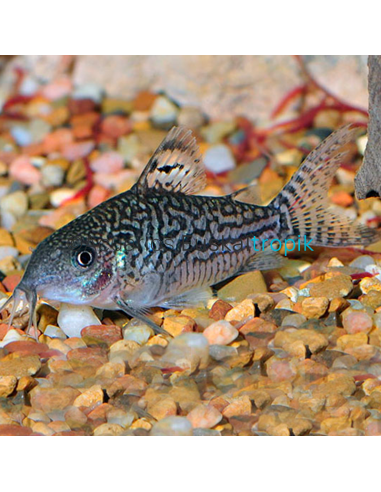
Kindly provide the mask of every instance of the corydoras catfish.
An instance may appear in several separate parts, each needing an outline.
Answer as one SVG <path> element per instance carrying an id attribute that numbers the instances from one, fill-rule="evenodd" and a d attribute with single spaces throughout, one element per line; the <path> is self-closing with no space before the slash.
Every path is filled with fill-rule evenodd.
<path id="1" fill-rule="evenodd" d="M 330 183 L 345 154 L 343 147 L 357 136 L 357 128 L 347 126 L 333 133 L 311 152 L 285 187 L 266 207 L 254 204 L 255 188 L 251 186 L 227 196 L 216 197 L 192 195 L 204 189 L 206 180 L 200 152 L 191 131 L 181 128 L 172 128 L 149 161 L 136 184 L 129 190 L 110 199 L 77 218 L 42 241 L 32 254 L 24 275 L 7 303 L 14 299 L 12 316 L 23 294 L 27 298 L 30 311 L 29 328 L 36 320 L 35 311 L 38 294 L 47 299 L 114 310 L 121 309 L 130 316 L 142 319 L 159 331 L 163 330 L 146 317 L 151 307 L 180 308 L 200 303 L 210 294 L 209 287 L 230 277 L 252 271 L 276 268 L 281 264 L 282 256 L 268 248 L 271 239 L 305 239 L 309 245 L 336 247 L 370 244 L 380 238 L 376 230 L 353 223 L 350 219 L 335 214 L 329 206 L 327 194 Z M 254 249 L 254 236 L 260 245 L 267 241 L 265 250 Z"/>

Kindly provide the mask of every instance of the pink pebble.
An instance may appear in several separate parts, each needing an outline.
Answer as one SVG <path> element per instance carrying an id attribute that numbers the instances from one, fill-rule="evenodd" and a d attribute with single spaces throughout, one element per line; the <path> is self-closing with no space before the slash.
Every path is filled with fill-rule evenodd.
<path id="1" fill-rule="evenodd" d="M 213 323 L 204 330 L 203 334 L 211 345 L 226 345 L 232 342 L 238 335 L 239 333 L 228 321 L 222 320 Z"/>
<path id="2" fill-rule="evenodd" d="M 71 130 L 67 128 L 59 128 L 46 136 L 43 143 L 45 152 L 49 154 L 50 153 L 59 151 L 65 146 L 73 142 L 73 134 Z"/>
<path id="3" fill-rule="evenodd" d="M 31 185 L 35 184 L 39 182 L 41 178 L 41 174 L 39 170 L 34 167 L 31 163 L 30 158 L 22 155 L 14 160 L 11 164 L 9 170 L 11 177 L 16 180 L 22 183 L 27 185 Z"/>
<path id="4" fill-rule="evenodd" d="M 72 143 L 65 145 L 62 151 L 63 156 L 67 159 L 71 161 L 82 158 L 86 156 L 93 150 L 94 146 L 94 142 L 91 141 Z"/>
<path id="5" fill-rule="evenodd" d="M 202 428 L 206 429 L 211 428 L 218 424 L 223 418 L 221 413 L 214 407 L 210 405 L 206 406 L 200 404 L 188 413 L 187 417 L 190 422 L 194 428 Z"/>
<path id="6" fill-rule="evenodd" d="M 124 168 L 124 164 L 123 157 L 119 153 L 110 151 L 103 154 L 98 157 L 91 162 L 91 169 L 96 172 L 107 173 L 114 173 L 119 171 Z"/>
<path id="7" fill-rule="evenodd" d="M 52 82 L 43 87 L 41 92 L 44 97 L 49 100 L 57 100 L 69 95 L 72 89 L 72 83 L 69 78 L 64 77 L 58 80 Z"/>
<path id="8" fill-rule="evenodd" d="M 94 185 L 88 195 L 88 204 L 89 208 L 93 208 L 106 200 L 109 196 L 110 195 L 109 190 L 99 185 Z"/>
<path id="9" fill-rule="evenodd" d="M 365 312 L 359 311 L 352 311 L 343 315 L 343 320 L 342 320 L 344 328 L 348 334 L 354 334 L 363 332 L 368 333 L 371 331 L 373 323 L 371 316 Z"/>
<path id="10" fill-rule="evenodd" d="M 137 177 L 135 172 L 129 169 L 125 169 L 117 173 L 110 173 L 112 174 L 104 173 L 98 173 L 100 172 L 95 173 L 93 177 L 94 183 L 98 184 L 108 189 L 117 189 L 123 182 L 131 180 L 132 183 L 135 182 Z"/>
<path id="11" fill-rule="evenodd" d="M 287 360 L 278 360 L 273 357 L 267 363 L 267 374 L 269 378 L 273 381 L 278 382 L 290 380 L 297 375 L 295 371 Z"/>

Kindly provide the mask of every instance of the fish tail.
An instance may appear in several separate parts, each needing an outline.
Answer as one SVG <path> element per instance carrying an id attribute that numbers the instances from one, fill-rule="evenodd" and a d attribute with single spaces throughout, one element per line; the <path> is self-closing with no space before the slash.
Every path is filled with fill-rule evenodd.
<path id="1" fill-rule="evenodd" d="M 276 198 L 268 205 L 280 214 L 281 227 L 284 231 L 284 237 L 295 239 L 299 237 L 306 240 L 313 245 L 331 247 L 343 247 L 355 245 L 367 245 L 381 239 L 381 235 L 379 231 L 354 222 L 349 218 L 334 212 L 328 200 L 328 190 L 335 173 L 348 152 L 342 148 L 355 140 L 359 133 L 359 128 L 353 125 L 347 125 L 328 136 L 317 148 L 310 153 L 298 170 Z"/>

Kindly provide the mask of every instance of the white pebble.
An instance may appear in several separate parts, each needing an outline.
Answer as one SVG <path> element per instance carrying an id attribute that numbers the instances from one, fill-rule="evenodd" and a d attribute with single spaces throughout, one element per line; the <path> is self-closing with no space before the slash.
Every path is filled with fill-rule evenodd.
<path id="1" fill-rule="evenodd" d="M 170 123 L 175 121 L 178 114 L 179 110 L 176 105 L 169 100 L 164 96 L 158 96 L 155 100 L 153 105 L 151 109 L 150 115 L 154 123 L 161 124 Z"/>
<path id="2" fill-rule="evenodd" d="M 169 362 L 180 367 L 184 367 L 186 366 L 194 369 L 199 366 L 203 367 L 207 366 L 209 354 L 209 345 L 208 341 L 203 334 L 190 332 L 180 334 L 180 335 L 171 340 L 161 360 L 165 362 Z"/>
<path id="3" fill-rule="evenodd" d="M 156 422 L 151 431 L 150 434 L 154 436 L 190 436 L 193 434 L 193 430 L 192 425 L 188 419 L 184 417 L 176 416 L 171 416 L 161 419 L 160 421 Z"/>
<path id="4" fill-rule="evenodd" d="M 67 188 L 59 188 L 61 189 L 54 190 L 50 195 L 50 201 L 53 206 L 57 208 L 58 207 L 65 201 L 72 198 L 76 193 L 76 190 L 71 189 Z"/>
<path id="5" fill-rule="evenodd" d="M 81 337 L 81 332 L 83 328 L 92 325 L 101 325 L 100 321 L 90 306 L 80 305 L 63 304 L 61 306 L 58 317 L 58 324 L 62 331 L 69 337 Z"/>
<path id="6" fill-rule="evenodd" d="M 42 167 L 42 181 L 45 186 L 60 186 L 63 182 L 65 173 L 63 168 L 59 165 L 55 164 L 50 164 Z"/>
<path id="7" fill-rule="evenodd" d="M 217 174 L 232 170 L 236 167 L 235 159 L 229 147 L 225 145 L 221 144 L 222 145 L 216 145 L 210 148 L 205 152 L 204 157 L 204 163 L 206 168 L 210 171 Z"/>
<path id="8" fill-rule="evenodd" d="M 4 347 L 8 344 L 12 342 L 24 340 L 28 338 L 24 335 L 22 335 L 15 330 L 16 329 L 10 329 L 6 334 L 3 339 L 0 343 L 0 348 Z"/>
<path id="9" fill-rule="evenodd" d="M 152 329 L 147 325 L 138 320 L 133 319 L 126 324 L 123 328 L 123 338 L 126 340 L 131 340 L 136 342 L 141 345 L 145 344 L 154 333 Z"/>
<path id="10" fill-rule="evenodd" d="M 7 257 L 11 257 L 15 258 L 17 257 L 19 253 L 17 249 L 17 248 L 9 246 L 0 246 L 0 260 L 2 260 Z"/>
<path id="11" fill-rule="evenodd" d="M 73 90 L 73 99 L 91 99 L 97 104 L 101 103 L 104 94 L 104 90 L 101 86 L 94 83 L 88 83 L 79 86 Z"/>
<path id="12" fill-rule="evenodd" d="M 50 338 L 66 339 L 67 337 L 63 331 L 58 327 L 53 325 L 47 325 L 44 331 L 44 335 Z"/>

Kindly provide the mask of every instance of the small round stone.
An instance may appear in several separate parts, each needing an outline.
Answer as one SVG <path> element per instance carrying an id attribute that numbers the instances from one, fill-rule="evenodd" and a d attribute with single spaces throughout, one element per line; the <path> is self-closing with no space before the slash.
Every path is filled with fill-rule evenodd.
<path id="1" fill-rule="evenodd" d="M 153 436 L 192 436 L 193 432 L 192 424 L 187 418 L 178 416 L 171 416 L 163 419 L 157 422 L 153 427 L 150 433 Z"/>
<path id="2" fill-rule="evenodd" d="M 97 316 L 95 315 L 93 310 L 90 306 L 72 305 L 63 303 L 61 306 L 58 317 L 58 324 L 62 331 L 69 337 L 80 337 L 82 329 L 91 325 L 100 325 L 101 323 Z"/>
<path id="3" fill-rule="evenodd" d="M 212 324 L 204 330 L 203 334 L 210 344 L 227 345 L 238 337 L 239 333 L 229 322 L 224 320 L 220 320 Z"/>

